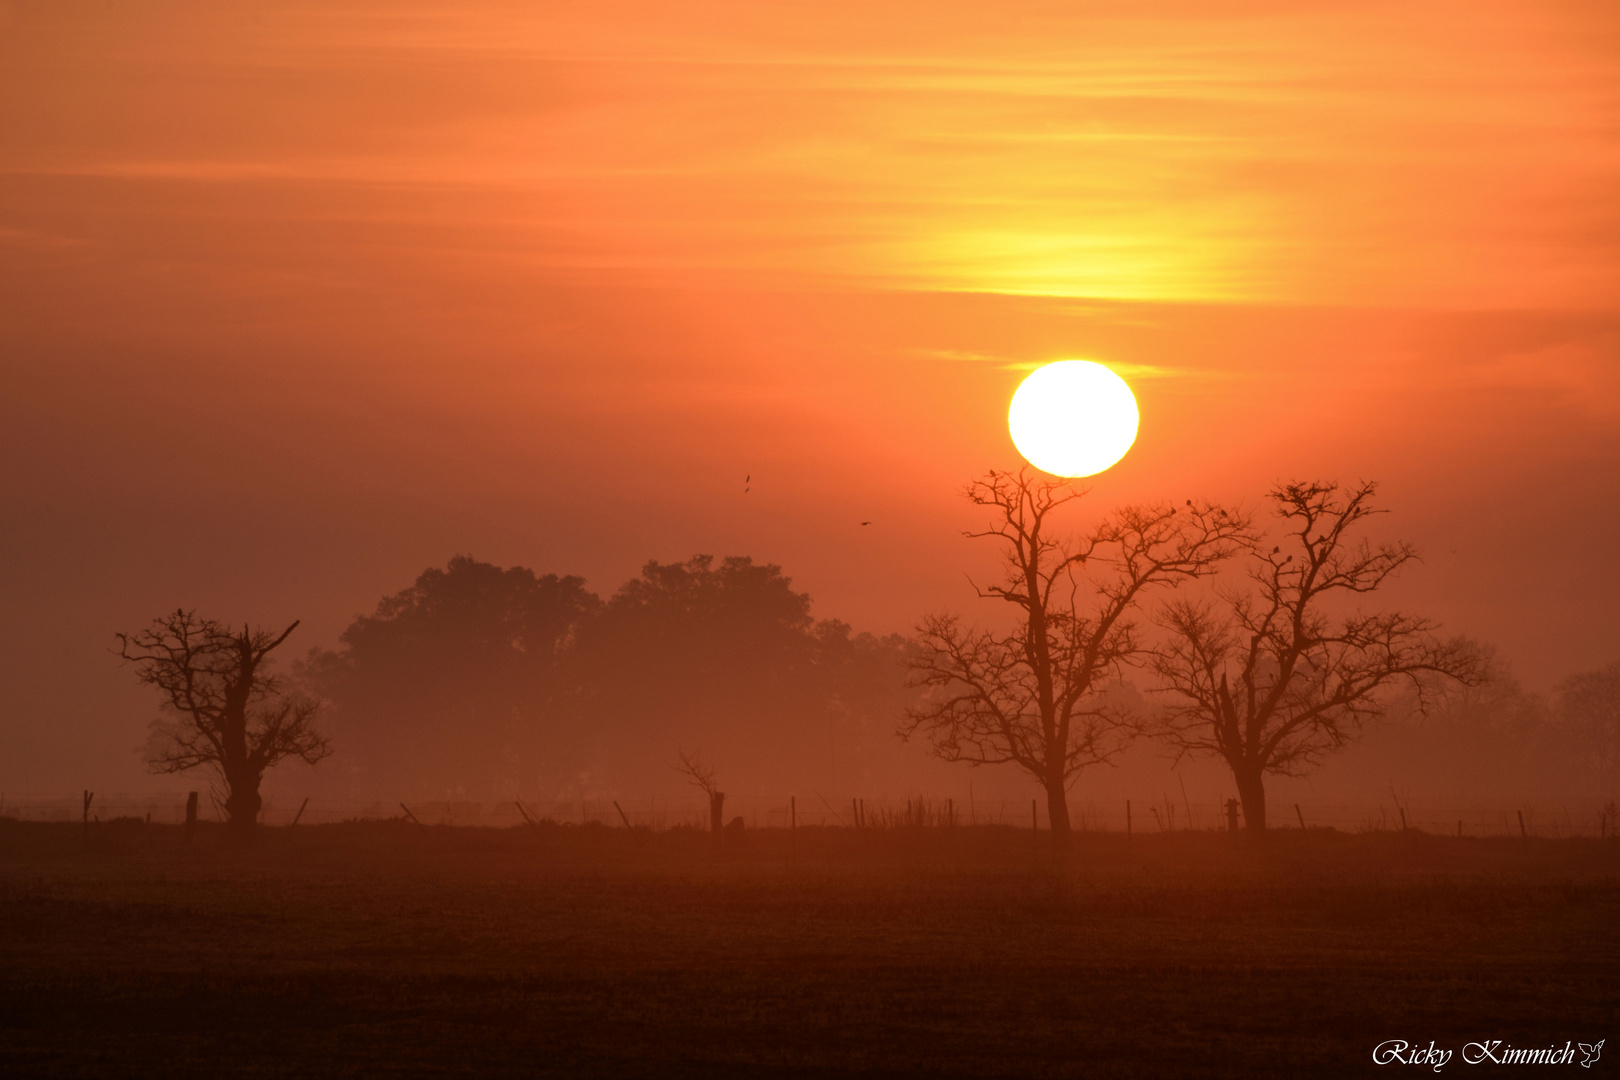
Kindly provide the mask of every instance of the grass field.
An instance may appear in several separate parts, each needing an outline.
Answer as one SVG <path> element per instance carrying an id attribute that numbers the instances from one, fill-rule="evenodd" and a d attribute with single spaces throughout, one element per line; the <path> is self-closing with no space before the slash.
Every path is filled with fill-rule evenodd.
<path id="1" fill-rule="evenodd" d="M 770 830 L 718 849 L 705 834 L 563 826 L 496 830 L 372 823 L 267 830 L 248 848 L 205 826 L 188 845 L 180 828 L 123 821 L 81 827 L 0 821 L 0 1074 L 57 1076 L 403 1075 L 728 1077 L 985 1076 L 1383 1076 L 1370 1054 L 1386 1038 L 1450 1046 L 1493 1038 L 1526 1048 L 1612 1037 L 1620 993 L 1620 842 L 1279 832 L 1259 847 L 1224 834 L 1084 835 L 1060 864 L 1024 829 Z M 1441 1075 L 1524 1072 L 1452 1061 Z"/>

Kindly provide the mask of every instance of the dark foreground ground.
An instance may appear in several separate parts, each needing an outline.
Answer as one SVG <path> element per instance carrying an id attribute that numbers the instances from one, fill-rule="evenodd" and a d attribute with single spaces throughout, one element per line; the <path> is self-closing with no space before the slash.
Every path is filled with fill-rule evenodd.
<path id="1" fill-rule="evenodd" d="M 1614 1049 L 1592 1069 L 1552 1068 L 1553 1075 L 1603 1075 L 1620 1057 L 1620 842 L 1279 832 L 1260 850 L 1220 834 L 1084 835 L 1065 864 L 1036 853 L 1030 833 L 996 828 L 858 833 L 843 829 L 761 834 L 719 851 L 702 835 L 570 827 L 487 830 L 374 823 L 268 830 L 246 850 L 206 828 L 187 846 L 179 829 L 120 821 L 90 828 L 0 821 L 0 1074 L 58 1076 L 390 1075 L 736 1077 L 980 1076 L 1031 1077 L 1434 1075 L 1429 1068 L 1373 1066 L 1373 1047 L 1395 1038 L 1452 1049 L 1489 1038 L 1528 1048 L 1609 1038 Z M 1468 1066 L 1455 1056 L 1440 1075 L 1545 1074 L 1548 1067 Z"/>

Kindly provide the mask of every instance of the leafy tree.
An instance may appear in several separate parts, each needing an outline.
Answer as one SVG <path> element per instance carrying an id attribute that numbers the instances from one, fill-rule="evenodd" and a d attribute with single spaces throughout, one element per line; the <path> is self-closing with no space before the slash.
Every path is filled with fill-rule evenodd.
<path id="1" fill-rule="evenodd" d="M 1616 782 L 1620 777 L 1620 661 L 1600 669 L 1571 676 L 1561 682 L 1556 690 L 1556 712 L 1561 722 L 1567 727 L 1582 751 L 1581 755 L 1606 793 L 1612 798 Z"/>
<path id="2" fill-rule="evenodd" d="M 617 782 L 641 787 L 658 782 L 659 764 L 679 744 L 711 747 L 729 776 L 768 778 L 775 784 L 831 784 L 850 781 L 861 769 L 860 754 L 873 732 L 886 731 L 905 694 L 902 641 L 855 634 L 843 623 L 813 619 L 809 594 L 796 591 L 779 566 L 754 563 L 751 558 L 699 555 L 680 563 L 647 562 L 640 575 L 622 586 L 581 633 L 574 659 L 583 693 L 578 703 L 583 721 L 611 741 L 615 751 L 601 760 L 601 770 Z"/>
<path id="3" fill-rule="evenodd" d="M 270 671 L 269 657 L 299 625 L 296 621 L 278 635 L 244 625 L 239 632 L 181 609 L 156 619 L 144 631 L 117 634 L 120 657 L 134 665 L 139 681 L 157 687 L 164 696 L 163 711 L 154 722 L 147 758 L 154 773 L 177 773 L 200 767 L 215 768 L 226 789 L 225 807 L 231 824 L 238 832 L 252 832 L 262 805 L 259 789 L 265 771 L 283 759 L 297 758 L 313 765 L 331 752 L 327 739 L 313 728 L 318 704 L 288 690 L 282 678 Z"/>
<path id="4" fill-rule="evenodd" d="M 970 502 L 993 512 L 990 527 L 967 536 L 992 540 L 1002 549 L 1002 579 L 978 595 L 1011 605 L 1016 617 L 1010 630 L 970 627 L 953 614 L 929 615 L 920 627 L 921 646 L 913 660 L 914 680 L 928 695 L 906 715 L 902 735 L 926 734 L 940 758 L 977 765 L 1013 764 L 1032 776 L 1044 789 L 1055 844 L 1064 847 L 1070 834 L 1067 791 L 1083 768 L 1106 761 L 1124 745 L 1129 719 L 1110 698 L 1110 684 L 1146 652 L 1134 614 L 1146 593 L 1211 573 L 1246 541 L 1249 525 L 1242 515 L 1209 505 L 1125 507 L 1107 515 L 1077 539 L 1059 534 L 1056 514 L 1085 495 L 1068 481 L 1036 476 L 1027 468 L 1016 474 L 993 471 L 964 491 Z"/>
<path id="5" fill-rule="evenodd" d="M 1373 545 L 1353 535 L 1375 510 L 1372 482 L 1345 489 L 1329 482 L 1281 484 L 1269 494 L 1285 536 L 1267 552 L 1262 544 L 1251 547 L 1250 587 L 1218 592 L 1217 599 L 1179 599 L 1165 606 L 1161 621 L 1170 638 L 1157 652 L 1153 665 L 1168 701 L 1157 733 L 1180 752 L 1221 757 L 1233 771 L 1248 830 L 1266 829 L 1265 775 L 1299 775 L 1357 736 L 1368 721 L 1383 715 L 1397 686 L 1410 686 L 1422 711 L 1436 677 L 1474 683 L 1482 677 L 1477 650 L 1462 640 L 1439 641 L 1429 620 L 1398 612 L 1364 612 L 1354 605 L 1335 612 L 1334 601 L 1356 600 L 1375 591 L 1418 556 L 1408 543 Z"/>
<path id="6" fill-rule="evenodd" d="M 341 636 L 338 650 L 314 650 L 303 668 L 304 677 L 333 706 L 334 718 L 373 790 L 388 784 L 397 793 L 483 792 L 522 783 L 563 782 L 577 770 L 583 747 L 564 711 L 571 687 L 561 658 L 573 633 L 601 604 L 578 577 L 540 576 L 523 567 L 504 568 L 459 555 L 444 568 L 424 570 L 413 586 L 380 601 L 373 615 L 356 618 Z"/>

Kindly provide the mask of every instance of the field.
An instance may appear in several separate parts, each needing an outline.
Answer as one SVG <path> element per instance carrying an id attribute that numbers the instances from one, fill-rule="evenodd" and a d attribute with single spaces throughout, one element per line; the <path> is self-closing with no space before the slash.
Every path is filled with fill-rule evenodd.
<path id="1" fill-rule="evenodd" d="M 1277 832 L 1262 846 L 1220 833 L 1084 834 L 1061 862 L 1026 828 L 766 830 L 719 847 L 705 834 L 564 826 L 480 830 L 383 822 L 268 829 L 247 848 L 207 826 L 188 844 L 181 828 L 121 820 L 90 826 L 0 822 L 0 1074 L 53 1076 L 416 1075 L 799 1077 L 923 1076 L 1052 1077 L 1381 1075 L 1371 1051 L 1388 1038 L 1454 1048 L 1488 1038 L 1530 1048 L 1611 1037 L 1620 993 L 1620 842 L 1576 839 L 1463 839 L 1396 833 Z M 1452 1061 L 1441 1074 L 1520 1072 Z"/>

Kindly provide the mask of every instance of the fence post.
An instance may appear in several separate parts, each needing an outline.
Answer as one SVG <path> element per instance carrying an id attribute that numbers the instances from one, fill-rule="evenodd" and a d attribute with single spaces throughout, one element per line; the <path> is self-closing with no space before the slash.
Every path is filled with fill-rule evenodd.
<path id="1" fill-rule="evenodd" d="M 309 801 L 309 797 L 306 797 L 303 801 L 292 822 L 289 827 L 293 827 L 297 825 Z"/>
<path id="2" fill-rule="evenodd" d="M 185 810 L 185 834 L 187 842 L 190 842 L 193 836 L 198 814 L 198 792 L 192 790 L 188 795 Z"/>
<path id="3" fill-rule="evenodd" d="M 1126 814 L 1127 835 L 1130 836 L 1132 833 L 1132 819 L 1131 802 L 1128 798 L 1125 802 Z"/>
<path id="4" fill-rule="evenodd" d="M 1038 832 L 1038 821 L 1037 800 L 1032 798 L 1032 830 Z"/>
<path id="5" fill-rule="evenodd" d="M 1236 833 L 1238 830 L 1238 800 L 1234 798 L 1229 798 L 1226 802 L 1226 810 L 1229 832 Z"/>
<path id="6" fill-rule="evenodd" d="M 1523 815 L 1522 810 L 1516 811 L 1522 839 L 1527 839 L 1527 832 Z"/>
<path id="7" fill-rule="evenodd" d="M 87 833 L 88 828 L 89 812 L 90 806 L 93 799 L 93 793 L 86 788 L 83 792 L 83 830 Z"/>
<path id="8" fill-rule="evenodd" d="M 1302 832 L 1306 831 L 1306 827 L 1299 804 L 1297 802 L 1295 805 L 1296 812 Z"/>

